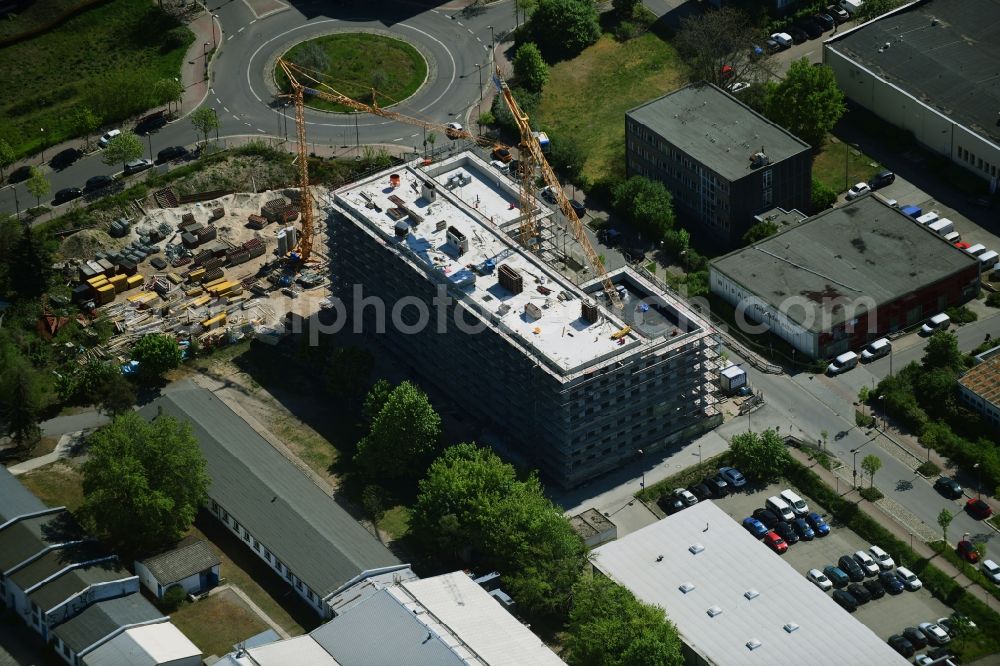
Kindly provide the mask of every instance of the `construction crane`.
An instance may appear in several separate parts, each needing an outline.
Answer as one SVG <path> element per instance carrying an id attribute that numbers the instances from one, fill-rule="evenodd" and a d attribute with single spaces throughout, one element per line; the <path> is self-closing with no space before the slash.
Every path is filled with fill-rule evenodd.
<path id="1" fill-rule="evenodd" d="M 583 230 L 583 226 L 564 193 L 558 179 L 545 158 L 537 138 L 532 134 L 528 117 L 521 109 L 512 95 L 498 67 L 495 73 L 504 99 L 517 123 L 520 133 L 520 183 L 519 202 L 522 215 L 519 231 L 521 245 L 531 249 L 539 234 L 535 208 L 534 165 L 538 166 L 558 205 L 569 222 L 574 236 L 583 249 L 588 262 L 597 276 L 601 278 L 605 293 L 616 310 L 623 310 L 623 304 L 600 259 Z M 312 251 L 313 219 L 308 171 L 308 146 L 305 130 L 304 103 L 306 94 L 333 102 L 354 110 L 434 131 L 443 131 L 449 138 L 470 140 L 479 145 L 493 146 L 497 143 L 492 139 L 379 107 L 373 93 L 373 105 L 365 104 L 340 93 L 313 76 L 311 71 L 279 57 L 278 63 L 288 80 L 293 92 L 289 95 L 296 106 L 296 129 L 300 186 L 302 190 L 302 235 L 298 250 L 304 264 Z M 302 79 L 312 86 L 304 85 Z"/>

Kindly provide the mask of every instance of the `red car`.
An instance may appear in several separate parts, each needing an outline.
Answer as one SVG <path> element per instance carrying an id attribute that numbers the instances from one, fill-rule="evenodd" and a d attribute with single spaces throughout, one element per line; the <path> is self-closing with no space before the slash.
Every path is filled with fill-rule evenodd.
<path id="1" fill-rule="evenodd" d="M 764 538 L 764 542 L 773 550 L 777 553 L 781 554 L 787 551 L 788 547 L 787 543 L 776 533 L 773 531 L 769 531 Z"/>
<path id="2" fill-rule="evenodd" d="M 959 556 L 960 557 L 971 563 L 975 563 L 979 561 L 979 554 L 973 543 L 967 540 L 962 540 L 957 545 L 956 551 Z"/>
<path id="3" fill-rule="evenodd" d="M 975 518 L 982 520 L 989 518 L 992 514 L 992 509 L 986 502 L 980 499 L 972 498 L 966 502 L 965 508 L 968 513 Z"/>
<path id="4" fill-rule="evenodd" d="M 956 248 L 964 250 L 972 246 L 969 243 L 960 241 L 960 242 L 953 243 Z"/>

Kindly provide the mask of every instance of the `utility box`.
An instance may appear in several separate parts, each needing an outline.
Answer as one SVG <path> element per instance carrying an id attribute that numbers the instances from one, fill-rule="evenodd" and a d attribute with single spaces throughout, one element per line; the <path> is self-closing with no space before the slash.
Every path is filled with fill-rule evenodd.
<path id="1" fill-rule="evenodd" d="M 747 375 L 744 369 L 736 365 L 731 365 L 720 371 L 720 385 L 724 393 L 731 395 L 737 392 L 743 387 L 747 385 Z"/>

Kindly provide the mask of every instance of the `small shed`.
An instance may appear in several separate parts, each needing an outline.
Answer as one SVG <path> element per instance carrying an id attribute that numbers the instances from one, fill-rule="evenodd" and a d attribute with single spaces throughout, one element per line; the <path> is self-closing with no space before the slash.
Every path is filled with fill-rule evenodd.
<path id="1" fill-rule="evenodd" d="M 187 537 L 171 549 L 157 555 L 135 563 L 135 571 L 140 580 L 158 599 L 162 599 L 166 590 L 175 585 L 181 585 L 187 594 L 199 594 L 208 590 L 218 584 L 220 576 L 220 560 L 205 541 L 192 537 Z"/>

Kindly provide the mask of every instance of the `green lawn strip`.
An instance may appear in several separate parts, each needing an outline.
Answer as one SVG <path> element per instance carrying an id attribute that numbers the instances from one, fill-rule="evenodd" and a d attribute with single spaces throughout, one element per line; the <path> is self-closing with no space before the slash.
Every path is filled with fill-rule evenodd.
<path id="1" fill-rule="evenodd" d="M 0 41 L 4 41 L 22 36 L 34 31 L 51 27 L 52 22 L 69 13 L 90 5 L 98 4 L 104 0 L 46 0 L 42 2 L 33 2 L 21 10 L 15 15 L 10 16 L 0 23 Z"/>
<path id="2" fill-rule="evenodd" d="M 977 583 L 990 594 L 995 598 L 1000 599 L 1000 587 L 990 581 L 977 566 L 971 564 L 958 556 L 953 546 L 943 541 L 938 541 L 928 544 L 932 549 L 954 565 L 957 568 L 967 577 Z"/>
<path id="3" fill-rule="evenodd" d="M 377 103 L 381 106 L 390 106 L 406 99 L 422 85 L 427 75 L 426 61 L 414 47 L 399 39 L 367 33 L 343 33 L 324 36 L 298 44 L 285 53 L 283 58 L 299 65 L 301 55 L 314 44 L 318 44 L 326 54 L 329 63 L 322 76 L 312 75 L 341 94 L 366 103 L 372 103 L 372 88 L 378 91 Z M 338 112 L 350 112 L 350 108 L 325 100 L 307 96 L 306 102 L 309 107 Z M 274 72 L 279 89 L 289 90 L 287 78 L 279 66 Z M 314 85 L 307 80 L 300 80 L 306 86 Z M 309 68 L 303 61 L 303 67 Z"/>
<path id="4" fill-rule="evenodd" d="M 834 137 L 830 136 L 820 152 L 814 155 L 812 173 L 813 177 L 831 188 L 836 192 L 840 193 L 845 191 L 858 182 L 867 181 L 884 168 L 873 159 Z M 846 154 L 849 149 L 851 154 Z"/>
<path id="5" fill-rule="evenodd" d="M 0 49 L 0 88 L 6 92 L 0 102 L 0 138 L 7 140 L 19 156 L 37 151 L 41 146 L 54 144 L 75 136 L 73 116 L 76 109 L 86 105 L 101 116 L 106 124 L 114 123 L 154 106 L 152 86 L 158 80 L 178 77 L 187 46 L 195 39 L 193 33 L 146 0 L 115 0 L 86 11 L 38 37 Z"/>
<path id="6" fill-rule="evenodd" d="M 398 505 L 387 510 L 381 519 L 378 524 L 378 528 L 388 534 L 392 539 L 397 540 L 402 538 L 408 534 L 409 530 L 409 524 L 410 512 L 407 506 Z"/>
<path id="7" fill-rule="evenodd" d="M 654 502 L 664 495 L 676 488 L 686 488 L 696 483 L 700 483 L 706 476 L 714 476 L 720 467 L 724 466 L 726 454 L 720 454 L 706 459 L 700 464 L 693 465 L 672 476 L 650 485 L 636 493 L 635 497 L 645 502 Z"/>
<path id="8" fill-rule="evenodd" d="M 64 506 L 71 511 L 77 510 L 83 502 L 82 478 L 78 468 L 65 461 L 57 461 L 26 473 L 18 477 L 22 484 L 38 497 L 42 502 L 49 506 Z"/>
<path id="9" fill-rule="evenodd" d="M 205 655 L 223 655 L 231 651 L 233 645 L 270 628 L 231 591 L 216 594 L 196 602 L 184 602 L 169 618 Z"/>
<path id="10" fill-rule="evenodd" d="M 622 43 L 606 34 L 575 58 L 557 64 L 551 68 L 551 75 L 532 123 L 536 128 L 547 131 L 556 136 L 574 139 L 587 157 L 581 172 L 590 182 L 606 176 L 624 176 L 624 115 L 626 111 L 644 102 L 675 89 L 684 84 L 685 67 L 673 47 L 651 32 Z"/>

